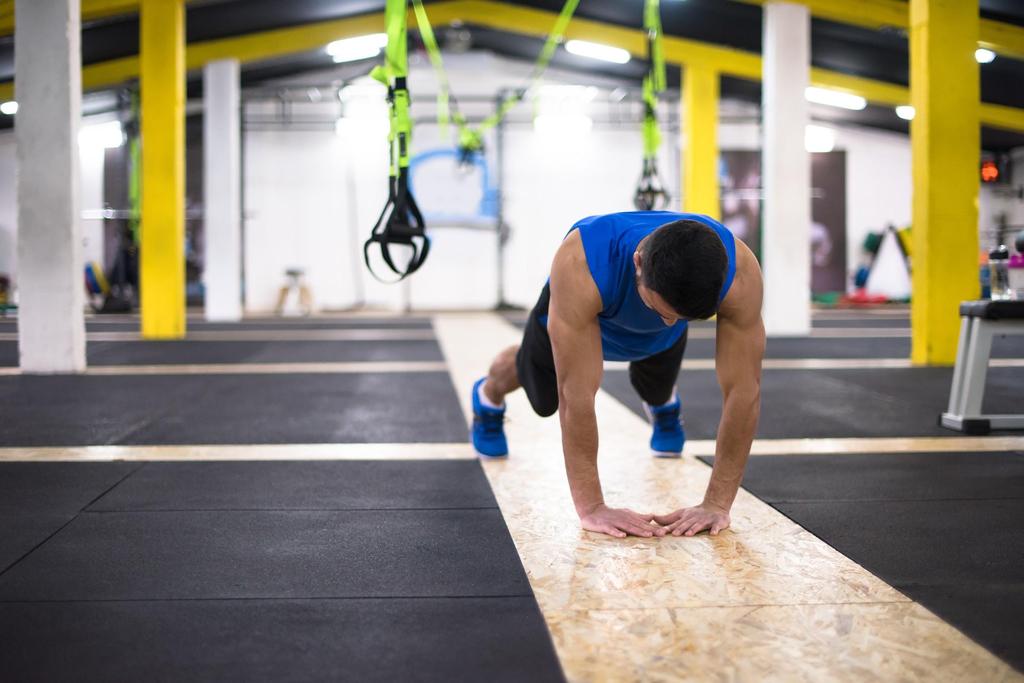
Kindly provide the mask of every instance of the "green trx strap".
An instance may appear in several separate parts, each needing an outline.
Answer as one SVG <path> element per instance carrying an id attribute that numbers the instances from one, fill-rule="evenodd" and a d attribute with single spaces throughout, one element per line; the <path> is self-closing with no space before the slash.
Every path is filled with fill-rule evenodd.
<path id="1" fill-rule="evenodd" d="M 657 111 L 658 95 L 666 88 L 666 74 L 662 43 L 662 30 L 660 16 L 660 0 L 646 0 L 644 15 L 644 27 L 647 32 L 648 46 L 649 70 L 643 81 L 644 120 L 643 125 L 643 162 L 642 173 L 634 197 L 634 205 L 639 210 L 653 210 L 666 208 L 669 202 L 669 198 L 657 170 L 657 153 L 661 143 L 661 137 L 657 119 Z"/>
<path id="2" fill-rule="evenodd" d="M 464 161 L 483 150 L 484 135 L 501 121 L 511 109 L 521 102 L 543 74 L 553 58 L 580 0 L 567 0 L 546 40 L 526 86 L 515 91 L 513 95 L 503 101 L 496 111 L 475 128 L 470 128 L 465 118 L 458 109 L 457 100 L 450 96 L 449 82 L 443 66 L 443 60 L 425 9 L 421 0 L 412 0 L 417 21 L 424 44 L 437 75 L 439 84 L 438 103 L 438 122 L 443 131 L 450 119 L 458 128 L 458 145 L 461 157 Z M 449 113 L 449 101 L 452 105 Z"/>
<path id="3" fill-rule="evenodd" d="M 421 0 L 413 0 L 413 5 L 420 33 L 430 60 L 438 78 L 437 113 L 441 136 L 446 138 L 448 125 L 450 118 L 450 87 L 444 67 L 440 49 Z"/>
<path id="4" fill-rule="evenodd" d="M 410 100 L 406 81 L 408 68 L 407 43 L 407 0 L 387 0 L 385 15 L 387 27 L 387 43 L 384 66 L 375 68 L 371 75 L 387 86 L 390 116 L 389 145 L 390 149 L 389 198 L 368 239 L 364 244 L 364 260 L 369 271 L 379 280 L 370 263 L 370 247 L 379 243 L 383 260 L 398 277 L 398 281 L 412 274 L 423 265 L 430 249 L 430 240 L 426 235 L 423 217 L 408 186 L 409 149 L 411 144 L 412 123 L 409 111 Z M 412 255 L 403 268 L 399 268 L 390 250 L 393 244 L 403 245 L 411 249 Z"/>
<path id="5" fill-rule="evenodd" d="M 139 132 L 140 110 L 139 92 L 133 91 L 131 97 L 131 124 L 128 131 L 129 145 L 129 164 L 128 195 L 130 215 L 129 226 L 133 245 L 137 246 L 140 242 L 141 190 L 141 177 L 142 173 L 141 158 L 141 149 Z"/>

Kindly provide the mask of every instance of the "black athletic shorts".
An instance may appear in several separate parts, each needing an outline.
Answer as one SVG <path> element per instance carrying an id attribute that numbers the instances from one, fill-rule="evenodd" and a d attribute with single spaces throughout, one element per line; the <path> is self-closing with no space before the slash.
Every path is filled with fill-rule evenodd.
<path id="1" fill-rule="evenodd" d="M 546 327 L 550 297 L 549 285 L 545 284 L 537 303 L 529 315 L 521 344 L 516 357 L 516 367 L 519 380 L 535 412 L 544 418 L 553 414 L 558 410 L 558 389 L 551 342 Z M 672 397 L 686 346 L 687 331 L 671 348 L 657 354 L 629 364 L 629 374 L 632 385 L 643 400 L 650 405 L 661 405 L 669 401 Z"/>

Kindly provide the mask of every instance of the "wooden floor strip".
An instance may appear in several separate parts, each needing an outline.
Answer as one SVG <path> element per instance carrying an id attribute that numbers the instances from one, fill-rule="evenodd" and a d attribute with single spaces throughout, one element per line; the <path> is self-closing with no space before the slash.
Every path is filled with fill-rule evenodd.
<path id="1" fill-rule="evenodd" d="M 507 397 L 509 411 L 506 423 L 511 452 L 509 459 L 482 463 L 548 624 L 567 677 L 572 681 L 675 680 L 800 680 L 804 681 L 945 680 L 1020 680 L 1012 669 L 946 623 L 747 492 L 741 491 L 732 512 L 733 528 L 717 537 L 618 540 L 582 531 L 570 499 L 562 459 L 558 420 L 536 418 L 521 391 Z M 700 501 L 711 470 L 689 455 L 677 460 L 657 460 L 648 454 L 649 425 L 602 390 L 595 401 L 601 432 L 600 471 L 608 504 L 649 512 L 664 512 Z M 521 333 L 496 316 L 444 315 L 433 320 L 464 408 L 469 405 L 472 382 L 484 373 L 495 352 L 518 341 Z"/>

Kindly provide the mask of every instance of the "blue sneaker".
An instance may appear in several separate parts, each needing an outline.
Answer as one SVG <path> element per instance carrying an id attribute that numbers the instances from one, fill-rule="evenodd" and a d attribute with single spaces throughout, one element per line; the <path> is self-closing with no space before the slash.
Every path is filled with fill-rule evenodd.
<path id="1" fill-rule="evenodd" d="M 651 451 L 655 457 L 668 458 L 677 458 L 681 456 L 685 440 L 685 433 L 680 413 L 680 402 L 678 398 L 673 402 L 663 406 L 653 407 L 644 403 L 645 411 L 653 426 L 653 432 L 650 442 Z"/>
<path id="2" fill-rule="evenodd" d="M 479 397 L 479 390 L 485 378 L 479 380 L 474 384 L 472 394 L 472 405 L 474 417 L 471 432 L 471 437 L 474 448 L 481 457 L 494 458 L 508 456 L 508 447 L 503 428 L 505 408 L 497 409 L 483 405 Z"/>

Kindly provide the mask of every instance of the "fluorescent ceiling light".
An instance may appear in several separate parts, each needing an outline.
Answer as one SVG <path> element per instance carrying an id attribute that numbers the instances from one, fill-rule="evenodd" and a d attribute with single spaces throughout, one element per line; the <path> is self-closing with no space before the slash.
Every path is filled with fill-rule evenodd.
<path id="1" fill-rule="evenodd" d="M 830 152 L 834 149 L 835 143 L 835 131 L 830 128 L 814 125 L 808 125 L 805 129 L 805 149 L 809 152 Z"/>
<path id="2" fill-rule="evenodd" d="M 618 64 L 624 64 L 630 61 L 630 53 L 626 50 L 619 48 L 591 42 L 579 40 L 569 40 L 564 46 L 569 53 L 598 60 L 610 62 Z"/>
<path id="3" fill-rule="evenodd" d="M 113 120 L 103 123 L 83 126 L 79 132 L 79 146 L 93 148 L 113 148 L 120 147 L 124 141 L 124 135 L 120 121 Z"/>
<path id="4" fill-rule="evenodd" d="M 377 56 L 387 44 L 387 35 L 383 33 L 377 33 L 335 41 L 327 45 L 326 50 L 336 63 L 367 59 Z"/>
<path id="5" fill-rule="evenodd" d="M 831 106 L 853 110 L 863 110 L 867 103 L 865 98 L 844 92 L 811 86 L 806 88 L 805 93 L 805 99 L 809 102 Z"/>
<path id="6" fill-rule="evenodd" d="M 983 48 L 978 48 L 975 52 L 975 58 L 978 63 L 984 64 L 991 63 L 996 57 L 996 53 L 991 50 Z"/>
<path id="7" fill-rule="evenodd" d="M 895 108 L 895 112 L 899 118 L 909 121 L 914 119 L 915 115 L 915 108 L 910 105 L 900 105 Z"/>
<path id="8" fill-rule="evenodd" d="M 13 101 L 7 101 L 0 104 L 0 113 L 7 115 L 14 115 L 18 110 L 18 102 L 11 100 Z"/>

